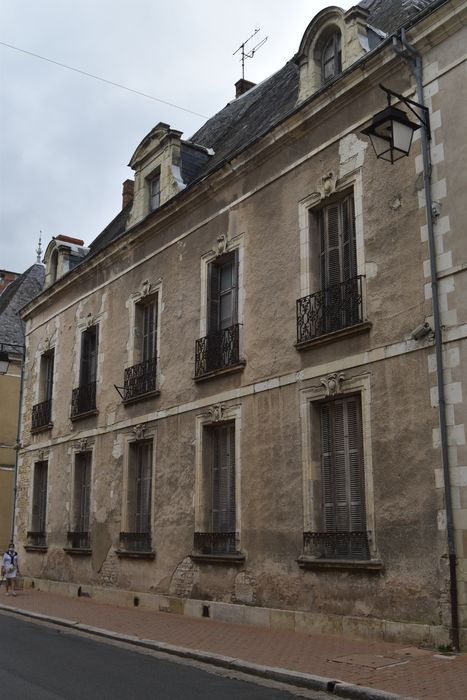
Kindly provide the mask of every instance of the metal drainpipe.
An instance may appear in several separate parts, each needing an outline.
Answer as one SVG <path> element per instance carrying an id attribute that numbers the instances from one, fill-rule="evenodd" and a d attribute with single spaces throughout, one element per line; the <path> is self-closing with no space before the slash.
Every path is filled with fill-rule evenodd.
<path id="1" fill-rule="evenodd" d="M 17 431 L 15 449 L 15 458 L 14 481 L 12 513 L 10 541 L 14 541 L 16 508 L 17 485 L 18 475 L 19 451 L 21 447 L 21 421 L 24 385 L 25 357 L 25 347 L 23 347 L 21 353 L 21 365 L 20 388 L 19 403 L 18 412 Z"/>
<path id="2" fill-rule="evenodd" d="M 457 586 L 456 565 L 457 561 L 454 534 L 453 514 L 447 431 L 444 377 L 442 330 L 439 306 L 436 252 L 433 223 L 433 205 L 431 193 L 431 159 L 428 141 L 427 130 L 422 122 L 421 137 L 423 168 L 423 174 L 429 249 L 434 325 L 435 347 L 439 408 L 440 434 L 445 497 L 447 538 L 449 562 L 451 617 L 451 642 L 454 649 L 459 650 L 458 590 Z M 424 106 L 423 78 L 423 66 L 421 54 L 407 41 L 405 31 L 402 27 L 400 34 L 400 39 L 404 49 L 400 49 L 396 42 L 393 49 L 409 63 L 416 82 L 417 94 L 417 101 Z"/>

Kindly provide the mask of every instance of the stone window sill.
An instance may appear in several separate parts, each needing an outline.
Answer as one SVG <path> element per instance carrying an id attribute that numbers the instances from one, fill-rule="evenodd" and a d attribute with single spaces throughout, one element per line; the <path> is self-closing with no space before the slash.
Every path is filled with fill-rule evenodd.
<path id="1" fill-rule="evenodd" d="M 300 351 L 308 349 L 318 345 L 330 343 L 341 338 L 350 336 L 366 332 L 370 330 L 372 326 L 371 322 L 367 321 L 335 331 L 318 336 L 308 340 L 295 343 L 296 350 Z"/>
<path id="2" fill-rule="evenodd" d="M 317 569 L 359 571 L 375 571 L 380 572 L 383 568 L 383 564 L 381 560 L 375 559 L 362 560 L 342 559 L 320 559 L 302 555 L 297 560 L 298 565 L 304 569 Z"/>
<path id="3" fill-rule="evenodd" d="M 160 390 L 154 390 L 154 391 L 143 393 L 125 400 L 122 400 L 123 405 L 127 406 L 146 399 L 155 398 L 160 396 Z"/>
<path id="4" fill-rule="evenodd" d="M 24 549 L 28 552 L 31 552 L 44 553 L 48 551 L 48 546 L 46 545 L 34 545 L 26 544 L 28 545 L 24 545 Z"/>
<path id="5" fill-rule="evenodd" d="M 207 380 L 214 378 L 220 377 L 225 375 L 239 372 L 243 371 L 246 364 L 245 360 L 232 365 L 216 370 L 194 377 L 194 381 L 198 383 Z"/>
<path id="6" fill-rule="evenodd" d="M 73 422 L 89 417 L 94 416 L 98 414 L 98 409 L 94 409 L 71 416 L 70 415 L 70 420 Z"/>
<path id="7" fill-rule="evenodd" d="M 31 428 L 31 434 L 35 434 L 46 431 L 50 430 L 54 427 L 52 422 L 49 423 L 42 426 L 38 426 L 34 428 Z"/>
<path id="8" fill-rule="evenodd" d="M 92 554 L 92 549 L 90 548 L 80 548 L 64 547 L 64 552 L 65 552 L 70 555 L 75 555 L 88 556 Z"/>
<path id="9" fill-rule="evenodd" d="M 155 559 L 155 552 L 151 550 L 149 551 L 141 551 L 129 550 L 117 549 L 116 553 L 119 558 L 145 559 Z"/>
<path id="10" fill-rule="evenodd" d="M 227 565 L 240 565 L 244 563 L 246 559 L 246 555 L 242 553 L 228 554 L 208 554 L 194 553 L 190 555 L 192 560 L 198 563 L 205 563 Z"/>

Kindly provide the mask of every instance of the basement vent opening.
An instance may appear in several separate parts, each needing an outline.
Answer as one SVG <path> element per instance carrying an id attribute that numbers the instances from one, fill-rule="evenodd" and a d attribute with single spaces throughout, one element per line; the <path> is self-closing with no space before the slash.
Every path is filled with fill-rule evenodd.
<path id="1" fill-rule="evenodd" d="M 138 598 L 136 595 L 133 599 L 133 603 L 134 607 L 138 607 L 140 602 L 139 596 Z"/>
<path id="2" fill-rule="evenodd" d="M 202 608 L 202 617 L 207 618 L 211 617 L 210 616 L 210 609 L 209 605 L 203 605 Z"/>

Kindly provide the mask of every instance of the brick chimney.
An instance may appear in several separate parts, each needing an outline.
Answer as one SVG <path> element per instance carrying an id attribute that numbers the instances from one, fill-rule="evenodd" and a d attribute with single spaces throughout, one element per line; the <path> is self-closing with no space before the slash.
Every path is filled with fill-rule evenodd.
<path id="1" fill-rule="evenodd" d="M 242 78 L 235 83 L 236 93 L 236 98 L 237 98 L 245 93 L 255 86 L 256 84 L 243 78 Z"/>
<path id="2" fill-rule="evenodd" d="M 134 181 L 130 179 L 126 179 L 123 184 L 122 197 L 122 210 L 133 200 L 134 192 Z"/>

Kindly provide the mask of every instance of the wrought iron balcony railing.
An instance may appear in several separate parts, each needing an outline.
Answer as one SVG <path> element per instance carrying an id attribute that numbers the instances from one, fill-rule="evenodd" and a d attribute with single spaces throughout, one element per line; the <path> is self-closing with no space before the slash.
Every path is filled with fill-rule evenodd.
<path id="1" fill-rule="evenodd" d="M 52 400 L 50 399 L 37 404 L 32 407 L 32 419 L 31 430 L 36 431 L 51 425 L 51 418 Z"/>
<path id="2" fill-rule="evenodd" d="M 362 294 L 362 276 L 357 276 L 345 282 L 334 285 L 310 295 L 297 299 L 297 342 L 301 343 L 329 333 L 347 328 L 363 321 Z"/>
<path id="3" fill-rule="evenodd" d="M 220 554 L 238 554 L 238 537 L 236 532 L 194 532 L 194 553 L 199 554 L 211 555 Z"/>
<path id="4" fill-rule="evenodd" d="M 47 546 L 47 535 L 45 531 L 28 531 L 27 534 L 28 544 L 31 546 L 43 547 Z"/>
<path id="5" fill-rule="evenodd" d="M 155 357 L 147 360 L 128 368 L 124 372 L 124 401 L 128 401 L 132 399 L 156 390 L 156 376 L 157 362 Z"/>
<path id="6" fill-rule="evenodd" d="M 124 550 L 138 552 L 151 552 L 151 532 L 120 532 L 120 545 Z"/>
<path id="7" fill-rule="evenodd" d="M 239 349 L 239 344 L 240 324 L 236 324 L 225 329 L 209 334 L 202 338 L 196 340 L 195 351 L 195 377 L 199 377 L 205 374 L 229 367 L 240 362 Z"/>
<path id="8" fill-rule="evenodd" d="M 76 388 L 72 392 L 71 415 L 72 418 L 96 410 L 96 381 Z"/>
<path id="9" fill-rule="evenodd" d="M 78 531 L 70 531 L 67 533 L 67 537 L 70 547 L 74 549 L 90 549 L 91 546 L 90 541 L 90 533 L 87 531 L 80 532 Z"/>
<path id="10" fill-rule="evenodd" d="M 360 559 L 365 560 L 370 559 L 369 542 L 368 532 L 364 531 L 339 531 L 335 532 L 303 532 L 303 543 L 304 555 L 319 559 Z"/>

